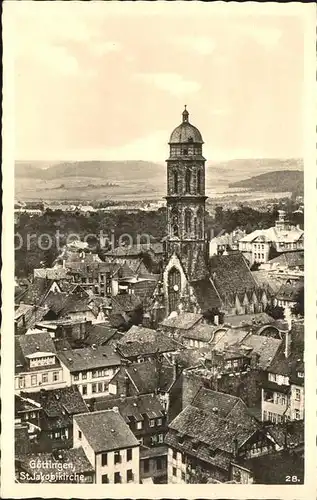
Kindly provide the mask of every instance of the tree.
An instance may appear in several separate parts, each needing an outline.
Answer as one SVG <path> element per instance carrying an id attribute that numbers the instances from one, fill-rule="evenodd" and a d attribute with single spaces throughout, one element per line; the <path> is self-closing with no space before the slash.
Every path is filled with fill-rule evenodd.
<path id="1" fill-rule="evenodd" d="M 275 319 L 284 319 L 284 308 L 280 306 L 275 306 L 268 304 L 270 305 L 267 305 L 265 312 L 269 315 Z"/>
<path id="2" fill-rule="evenodd" d="M 304 316 L 304 287 L 301 287 L 297 293 L 296 298 L 296 303 L 292 309 L 291 310 L 294 315 Z"/>

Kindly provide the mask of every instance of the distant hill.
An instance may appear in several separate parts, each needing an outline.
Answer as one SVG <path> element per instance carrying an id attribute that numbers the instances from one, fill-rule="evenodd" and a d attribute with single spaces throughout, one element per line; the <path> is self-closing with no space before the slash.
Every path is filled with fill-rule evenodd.
<path id="1" fill-rule="evenodd" d="M 129 161 L 88 161 L 66 162 L 57 163 L 45 169 L 35 168 L 32 166 L 32 162 L 17 162 L 15 173 L 16 177 L 34 177 L 45 180 L 59 179 L 73 177 L 80 177 L 95 178 L 117 180 L 147 180 L 149 176 L 154 177 L 165 174 L 165 170 L 163 166 L 153 162 L 128 160 Z"/>
<path id="2" fill-rule="evenodd" d="M 282 170 L 278 171 L 268 172 L 260 175 L 254 176 L 248 179 L 239 181 L 229 184 L 229 188 L 246 188 L 255 191 L 285 192 L 290 192 L 303 193 L 304 189 L 304 178 L 303 171 L 297 170 Z"/>
<path id="3" fill-rule="evenodd" d="M 15 168 L 15 192 L 18 200 L 35 200 L 39 199 L 54 200 L 103 200 L 108 197 L 112 199 L 160 199 L 166 194 L 166 164 L 155 162 L 138 160 L 116 161 L 91 161 L 61 161 L 57 162 L 37 161 L 16 161 Z M 211 158 L 206 167 L 206 189 L 207 195 L 212 197 L 215 193 L 222 193 L 227 191 L 229 185 L 234 187 L 237 182 L 244 181 L 255 174 L 263 174 L 286 170 L 298 171 L 303 169 L 303 162 L 299 159 L 244 159 L 215 162 Z M 277 192 L 280 186 L 276 185 Z"/>

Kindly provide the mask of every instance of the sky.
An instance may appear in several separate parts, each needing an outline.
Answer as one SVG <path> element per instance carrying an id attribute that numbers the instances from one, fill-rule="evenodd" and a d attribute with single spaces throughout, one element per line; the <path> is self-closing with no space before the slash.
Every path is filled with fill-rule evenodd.
<path id="1" fill-rule="evenodd" d="M 289 13 L 287 4 L 277 15 L 266 15 L 258 11 L 248 11 L 246 3 L 234 8 L 226 3 L 226 12 L 216 10 L 206 3 L 164 2 L 161 6 L 143 2 L 72 2 L 12 2 L 10 13 L 10 28 L 14 65 L 14 83 L 16 160 L 107 160 L 140 159 L 164 162 L 167 156 L 169 135 L 181 121 L 181 114 L 186 103 L 191 122 L 200 129 L 205 143 L 204 152 L 209 161 L 236 158 L 282 158 L 301 157 L 303 153 L 303 135 L 302 131 L 304 64 L 304 25 L 301 17 Z"/>

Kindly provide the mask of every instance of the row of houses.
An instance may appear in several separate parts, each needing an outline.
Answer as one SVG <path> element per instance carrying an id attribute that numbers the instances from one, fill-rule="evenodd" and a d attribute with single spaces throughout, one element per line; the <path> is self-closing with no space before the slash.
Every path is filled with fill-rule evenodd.
<path id="1" fill-rule="evenodd" d="M 251 460 L 265 455 L 272 456 L 289 450 L 280 436 L 288 433 L 294 439 L 290 424 L 294 422 L 303 423 L 304 411 L 303 322 L 295 321 L 288 330 L 285 324 L 255 324 L 252 317 L 244 319 L 243 326 L 218 325 L 210 326 L 210 341 L 200 348 L 189 348 L 183 340 L 202 324 L 202 318 L 191 317 L 187 315 L 171 325 L 165 322 L 158 331 L 134 326 L 118 341 L 111 345 L 105 340 L 104 345 L 81 348 L 56 350 L 54 335 L 45 332 L 16 336 L 16 422 L 19 436 L 27 437 L 32 452 L 17 454 L 17 476 L 20 481 L 29 470 L 31 457 L 49 454 L 58 461 L 59 450 L 68 450 L 83 457 L 86 469 L 78 482 L 115 483 L 148 481 L 178 483 L 211 480 L 223 482 L 231 481 L 250 482 L 257 481 Z M 288 428 L 277 437 L 270 427 Z M 296 447 L 302 448 L 302 440 L 297 436 Z M 17 448 L 21 447 L 21 439 L 17 438 Z M 296 461 L 301 452 L 296 453 Z"/>

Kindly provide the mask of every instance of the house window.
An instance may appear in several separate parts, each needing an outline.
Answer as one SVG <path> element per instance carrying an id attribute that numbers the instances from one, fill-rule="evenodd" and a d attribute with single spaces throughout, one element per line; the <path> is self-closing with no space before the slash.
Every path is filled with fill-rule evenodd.
<path id="1" fill-rule="evenodd" d="M 33 386 L 37 384 L 37 377 L 36 375 L 32 375 L 31 378 L 31 385 Z"/>
<path id="2" fill-rule="evenodd" d="M 173 459 L 176 460 L 177 458 L 177 451 L 175 450 L 173 450 Z"/>
<path id="3" fill-rule="evenodd" d="M 101 464 L 102 466 L 106 466 L 107 464 L 107 457 L 108 457 L 107 453 L 102 453 L 101 460 Z"/>
<path id="4" fill-rule="evenodd" d="M 120 451 L 116 451 L 114 454 L 114 464 L 120 464 L 122 461 Z"/>
<path id="5" fill-rule="evenodd" d="M 114 477 L 114 483 L 116 484 L 121 483 L 121 476 L 120 472 L 115 472 Z"/>
<path id="6" fill-rule="evenodd" d="M 78 373 L 74 375 L 74 381 L 78 381 L 79 379 L 79 374 Z"/>
<path id="7" fill-rule="evenodd" d="M 136 424 L 136 428 L 137 430 L 141 430 L 143 426 L 142 421 L 138 421 Z"/>
<path id="8" fill-rule="evenodd" d="M 189 168 L 186 170 L 185 179 L 185 191 L 186 193 L 190 193 L 191 189 L 190 190 L 191 178 L 191 172 Z"/>
<path id="9" fill-rule="evenodd" d="M 150 421 L 150 427 L 154 427 L 155 423 L 155 422 L 152 418 Z"/>
<path id="10" fill-rule="evenodd" d="M 298 378 L 304 378 L 304 372 L 298 372 L 297 374 Z"/>
<path id="11" fill-rule="evenodd" d="M 98 377 L 102 377 L 104 373 L 103 374 L 103 370 L 98 370 Z"/>
<path id="12" fill-rule="evenodd" d="M 238 366 L 238 360 L 236 359 L 234 360 L 233 361 L 233 367 L 237 368 Z"/>
<path id="13" fill-rule="evenodd" d="M 185 481 L 186 475 L 185 477 L 185 472 L 182 471 L 181 473 L 181 477 L 182 481 Z"/>
<path id="14" fill-rule="evenodd" d="M 132 449 L 127 449 L 127 461 L 131 461 L 132 459 Z"/>
<path id="15" fill-rule="evenodd" d="M 300 420 L 300 411 L 296 409 L 295 412 L 295 418 L 296 420 Z"/>
<path id="16" fill-rule="evenodd" d="M 286 397 L 287 396 L 283 395 L 281 397 L 281 404 L 284 405 L 286 404 Z"/>
<path id="17" fill-rule="evenodd" d="M 48 374 L 46 373 L 44 374 L 42 374 L 42 383 L 47 383 L 48 381 Z"/>
<path id="18" fill-rule="evenodd" d="M 157 442 L 157 437 L 158 436 L 154 435 L 152 436 L 151 437 L 151 445 L 155 445 Z"/>
<path id="19" fill-rule="evenodd" d="M 53 380 L 54 382 L 59 380 L 59 372 L 53 372 Z"/>
<path id="20" fill-rule="evenodd" d="M 82 437 L 82 433 L 79 429 L 78 434 L 78 439 L 81 439 Z"/>
<path id="21" fill-rule="evenodd" d="M 109 483 L 108 475 L 107 474 L 103 474 L 102 477 L 102 484 L 106 484 Z"/>
<path id="22" fill-rule="evenodd" d="M 96 393 L 97 392 L 97 388 L 96 384 L 92 384 L 92 393 Z"/>
<path id="23" fill-rule="evenodd" d="M 177 477 L 175 476 L 177 476 L 177 471 L 176 467 L 173 467 L 173 476 Z"/>
<path id="24" fill-rule="evenodd" d="M 88 386 L 84 385 L 82 387 L 82 395 L 87 395 L 87 387 Z"/>
<path id="25" fill-rule="evenodd" d="M 163 434 L 159 434 L 158 437 L 158 441 L 159 443 L 163 443 L 164 442 L 164 438 Z"/>
<path id="26" fill-rule="evenodd" d="M 301 397 L 300 389 L 296 389 L 295 392 L 295 399 L 296 401 L 300 401 Z"/>
<path id="27" fill-rule="evenodd" d="M 129 482 L 133 481 L 133 473 L 132 469 L 128 469 L 127 472 L 127 482 Z"/>
<path id="28" fill-rule="evenodd" d="M 162 424 L 162 418 L 158 418 L 156 422 L 157 427 L 158 426 L 161 426 Z"/>
<path id="29" fill-rule="evenodd" d="M 103 392 L 103 383 L 98 383 L 98 392 Z"/>
<path id="30" fill-rule="evenodd" d="M 82 372 L 82 379 L 85 380 L 87 379 L 87 372 Z"/>
<path id="31" fill-rule="evenodd" d="M 145 459 L 143 462 L 143 465 L 144 473 L 148 473 L 150 468 L 150 461 L 149 459 Z"/>
<path id="32" fill-rule="evenodd" d="M 25 378 L 23 377 L 19 377 L 19 388 L 24 388 L 25 386 Z"/>
<path id="33" fill-rule="evenodd" d="M 270 373 L 268 375 L 268 380 L 274 382 L 276 382 L 277 377 L 276 374 Z"/>
<path id="34" fill-rule="evenodd" d="M 97 376 L 97 371 L 95 370 L 93 371 L 92 372 L 92 378 L 96 378 Z"/>
<path id="35" fill-rule="evenodd" d="M 174 193 L 178 193 L 178 174 L 179 173 L 175 172 L 173 174 L 173 189 Z"/>

